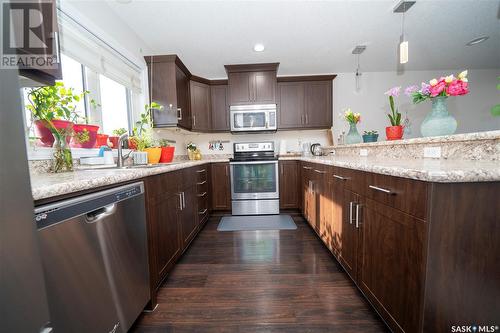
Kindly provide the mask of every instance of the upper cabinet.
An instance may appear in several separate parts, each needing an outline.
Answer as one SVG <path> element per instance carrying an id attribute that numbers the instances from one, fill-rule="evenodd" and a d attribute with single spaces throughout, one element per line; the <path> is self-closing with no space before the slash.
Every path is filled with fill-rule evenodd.
<path id="1" fill-rule="evenodd" d="M 211 115 L 210 108 L 211 110 L 210 95 L 210 87 L 208 84 L 195 81 L 191 79 L 190 84 L 190 106 L 192 122 L 192 130 L 197 131 L 209 131 L 211 128 Z"/>
<path id="2" fill-rule="evenodd" d="M 153 127 L 168 127 L 177 125 L 191 130 L 192 121 L 189 106 L 189 87 L 191 74 L 176 55 L 166 55 L 164 56 L 146 56 L 145 58 L 148 68 L 148 81 L 149 85 L 150 101 L 158 103 L 164 107 L 163 110 L 153 110 Z"/>
<path id="3" fill-rule="evenodd" d="M 278 114 L 278 129 L 312 129 L 331 128 L 332 124 L 332 96 L 333 92 L 332 87 L 332 81 L 336 75 L 321 75 L 319 76 L 312 76 L 284 77 L 278 78 L 277 88 L 278 94 L 277 100 L 279 109 Z"/>
<path id="4" fill-rule="evenodd" d="M 214 131 L 230 131 L 229 112 L 228 87 L 227 83 L 223 84 L 214 84 L 210 86 L 211 102 L 211 129 Z"/>
<path id="5" fill-rule="evenodd" d="M 279 63 L 270 63 L 268 64 L 227 65 L 225 67 L 228 74 L 229 97 L 230 105 L 272 104 L 276 104 L 276 94 L 277 70 Z"/>
<path id="6" fill-rule="evenodd" d="M 43 14 L 43 22 L 38 36 L 43 44 L 47 46 L 44 53 L 33 54 L 34 52 L 26 44 L 14 50 L 19 56 L 38 57 L 43 57 L 44 61 L 52 61 L 52 65 L 37 67 L 27 65 L 19 68 L 20 82 L 21 86 L 34 86 L 45 85 L 50 86 L 54 84 L 56 80 L 62 80 L 62 70 L 60 52 L 60 48 L 58 24 L 56 6 L 56 0 L 45 1 L 37 0 L 29 3 L 30 9 L 35 7 Z M 13 30 L 12 36 L 26 40 L 27 37 L 22 35 L 28 34 L 22 20 L 17 20 L 13 19 L 10 25 Z M 26 3 L 18 3 L 12 2 L 8 4 L 12 9 L 27 11 Z"/>

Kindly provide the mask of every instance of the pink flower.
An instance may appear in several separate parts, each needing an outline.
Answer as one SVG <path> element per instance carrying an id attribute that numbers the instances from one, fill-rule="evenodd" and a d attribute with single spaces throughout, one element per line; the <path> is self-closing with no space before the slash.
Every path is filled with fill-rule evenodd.
<path id="1" fill-rule="evenodd" d="M 400 86 L 398 87 L 394 87 L 389 90 L 388 91 L 383 94 L 385 94 L 389 96 L 396 97 L 398 97 L 400 92 L 401 87 Z"/>
<path id="2" fill-rule="evenodd" d="M 464 95 L 468 93 L 468 83 L 461 80 L 453 80 L 446 89 L 446 93 L 451 96 L 455 96 Z"/>
<path id="3" fill-rule="evenodd" d="M 414 85 L 410 86 L 408 86 L 405 90 L 404 92 L 409 98 L 413 93 L 418 91 L 418 86 Z"/>
<path id="4" fill-rule="evenodd" d="M 431 97 L 435 97 L 437 96 L 445 90 L 446 86 L 444 79 L 442 80 L 441 80 L 435 85 L 430 87 L 430 95 Z"/>

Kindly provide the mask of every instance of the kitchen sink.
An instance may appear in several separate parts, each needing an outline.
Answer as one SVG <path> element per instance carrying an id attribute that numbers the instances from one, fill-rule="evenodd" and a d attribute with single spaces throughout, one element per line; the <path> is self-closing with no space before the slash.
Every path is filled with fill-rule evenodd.
<path id="1" fill-rule="evenodd" d="M 111 166 L 97 166 L 93 167 L 81 168 L 77 169 L 77 171 L 90 171 L 115 170 L 148 169 L 156 168 L 161 167 L 178 164 L 182 162 L 172 162 L 170 163 L 160 163 L 156 164 L 138 165 L 130 165 L 119 167 L 115 166 L 117 165 Z"/>

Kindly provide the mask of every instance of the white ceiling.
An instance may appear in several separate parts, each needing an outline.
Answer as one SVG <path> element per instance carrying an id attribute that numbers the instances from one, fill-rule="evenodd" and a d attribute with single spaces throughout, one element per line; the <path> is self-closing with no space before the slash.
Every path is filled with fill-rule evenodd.
<path id="1" fill-rule="evenodd" d="M 298 1 L 181 1 L 109 0 L 106 4 L 128 24 L 155 54 L 178 54 L 193 74 L 209 78 L 219 78 L 226 77 L 223 64 L 270 62 L 280 62 L 279 75 L 351 72 L 355 70 L 355 56 L 350 53 L 356 44 L 366 44 L 368 49 L 361 55 L 361 71 L 393 71 L 397 69 L 397 50 L 401 28 L 401 14 L 395 14 L 391 11 L 398 1 L 353 0 L 312 2 Z M 416 4 L 407 12 L 405 20 L 405 31 L 409 45 L 409 63 L 405 66 L 405 70 L 427 70 L 469 68 L 500 68 L 500 0 L 417 0 Z M 464 46 L 469 40 L 487 34 L 491 39 L 472 47 Z M 253 44 L 262 42 L 266 48 L 264 52 L 258 53 L 253 51 Z M 96 7 L 106 5 L 101 2 L 86 2 Z"/>

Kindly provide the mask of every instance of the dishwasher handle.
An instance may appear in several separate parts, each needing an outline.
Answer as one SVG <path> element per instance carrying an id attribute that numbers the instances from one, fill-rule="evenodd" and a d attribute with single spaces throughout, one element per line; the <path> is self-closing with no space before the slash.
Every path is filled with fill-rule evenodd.
<path id="1" fill-rule="evenodd" d="M 97 209 L 93 211 L 88 213 L 85 216 L 87 224 L 88 223 L 94 223 L 105 217 L 112 215 L 116 212 L 116 204 L 114 203 Z"/>

